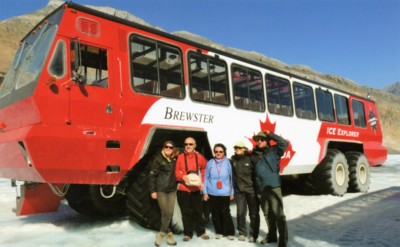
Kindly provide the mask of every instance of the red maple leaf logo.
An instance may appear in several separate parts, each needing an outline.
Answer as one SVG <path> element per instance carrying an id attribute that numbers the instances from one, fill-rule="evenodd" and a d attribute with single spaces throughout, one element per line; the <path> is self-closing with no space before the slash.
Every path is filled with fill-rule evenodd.
<path id="1" fill-rule="evenodd" d="M 287 140 L 288 142 L 288 146 L 284 154 L 281 158 L 280 165 L 280 173 L 282 173 L 285 168 L 289 163 L 292 158 L 295 154 L 296 153 L 293 149 L 291 144 L 289 140 Z M 272 123 L 268 116 L 267 114 L 265 122 L 260 121 L 260 131 L 267 130 L 268 130 L 275 133 L 276 126 L 276 122 Z M 277 145 L 275 141 L 270 140 L 268 145 L 272 146 Z M 254 148 L 256 144 L 252 138 L 248 138 Z M 253 133 L 254 136 L 258 133 Z"/>
<path id="2" fill-rule="evenodd" d="M 293 149 L 290 141 L 288 139 L 288 145 L 283 156 L 281 157 L 280 166 L 280 173 L 284 172 L 283 171 L 288 165 L 292 158 L 295 154 L 296 153 Z"/>

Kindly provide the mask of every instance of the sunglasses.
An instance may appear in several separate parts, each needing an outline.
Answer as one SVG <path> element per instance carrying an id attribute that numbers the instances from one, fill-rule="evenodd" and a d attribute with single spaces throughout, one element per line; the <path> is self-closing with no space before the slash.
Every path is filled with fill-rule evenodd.
<path id="1" fill-rule="evenodd" d="M 235 150 L 238 149 L 243 149 L 243 147 L 239 147 L 235 146 L 234 148 Z"/>
<path id="2" fill-rule="evenodd" d="M 171 149 L 171 150 L 175 148 L 172 146 L 164 146 L 165 149 Z"/>
<path id="3" fill-rule="evenodd" d="M 224 153 L 224 151 L 214 151 L 214 153 Z"/>
<path id="4" fill-rule="evenodd" d="M 256 139 L 253 141 L 258 142 L 264 142 L 267 140 L 265 139 L 259 138 L 261 139 Z"/>
<path id="5" fill-rule="evenodd" d="M 185 146 L 193 146 L 195 144 L 193 143 L 185 143 Z"/>

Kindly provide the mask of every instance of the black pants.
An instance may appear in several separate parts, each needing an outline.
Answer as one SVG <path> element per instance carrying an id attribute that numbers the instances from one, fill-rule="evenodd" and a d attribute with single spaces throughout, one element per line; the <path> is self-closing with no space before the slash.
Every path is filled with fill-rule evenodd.
<path id="1" fill-rule="evenodd" d="M 279 244 L 286 244 L 288 240 L 288 234 L 286 218 L 284 213 L 282 196 L 281 187 L 276 188 L 267 188 L 262 191 L 260 198 L 261 207 L 263 211 L 268 227 L 268 232 L 267 239 L 272 240 L 277 240 L 277 229 L 279 233 Z"/>
<path id="2" fill-rule="evenodd" d="M 234 227 L 232 217 L 230 211 L 230 196 L 215 196 L 209 195 L 209 200 L 212 218 L 212 220 L 215 230 L 216 234 L 220 234 L 224 236 L 234 236 Z"/>
<path id="3" fill-rule="evenodd" d="M 250 225 L 250 234 L 255 240 L 258 238 L 260 225 L 259 204 L 258 197 L 254 192 L 253 194 L 236 192 L 235 196 L 237 208 L 237 226 L 239 235 L 247 236 L 246 221 L 247 211 L 249 211 Z"/>
<path id="4" fill-rule="evenodd" d="M 186 236 L 193 237 L 193 231 L 195 231 L 198 237 L 205 233 L 205 225 L 203 217 L 202 206 L 202 196 L 199 191 L 194 192 L 178 191 L 177 194 L 178 203 L 182 214 L 182 219 L 184 230 L 184 235 Z"/>
<path id="5" fill-rule="evenodd" d="M 208 201 L 203 201 L 202 205 L 203 211 L 204 221 L 206 226 L 210 221 L 210 217 L 211 213 L 210 206 Z"/>

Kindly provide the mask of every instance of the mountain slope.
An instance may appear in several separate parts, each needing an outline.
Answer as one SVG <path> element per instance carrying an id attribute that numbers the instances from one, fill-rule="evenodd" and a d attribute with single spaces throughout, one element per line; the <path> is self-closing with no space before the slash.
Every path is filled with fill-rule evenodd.
<path id="1" fill-rule="evenodd" d="M 383 89 L 382 90 L 389 93 L 400 95 L 400 81 L 397 81 L 397 82 Z"/>

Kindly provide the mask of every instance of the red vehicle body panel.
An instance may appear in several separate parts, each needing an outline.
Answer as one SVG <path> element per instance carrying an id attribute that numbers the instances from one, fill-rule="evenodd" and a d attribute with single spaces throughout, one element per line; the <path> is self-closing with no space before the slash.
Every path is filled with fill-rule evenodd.
<path id="1" fill-rule="evenodd" d="M 135 166 L 146 150 L 149 136 L 154 127 L 163 127 L 162 117 L 149 123 L 144 120 L 152 107 L 160 101 L 162 97 L 136 93 L 131 87 L 131 79 L 129 35 L 133 33 L 179 47 L 182 53 L 185 89 L 188 93 L 189 70 L 187 61 L 189 51 L 200 51 L 205 54 L 212 52 L 199 45 L 156 32 L 151 32 L 123 22 L 118 22 L 102 15 L 96 15 L 75 9 L 66 6 L 56 11 L 64 11 L 55 39 L 50 49 L 50 55 L 59 42 L 65 42 L 67 51 L 71 51 L 70 41 L 78 36 L 80 44 L 91 45 L 107 50 L 108 71 L 109 87 L 103 88 L 80 85 L 72 80 L 73 75 L 70 68 L 62 78 L 54 78 L 48 71 L 47 67 L 52 57 L 48 56 L 33 95 L 0 109 L 0 177 L 11 178 L 18 180 L 54 184 L 106 184 L 117 185 L 130 170 Z M 362 146 L 371 166 L 382 164 L 387 156 L 387 151 L 382 144 L 382 133 L 378 113 L 374 102 L 350 95 L 349 102 L 354 99 L 364 102 L 366 117 L 373 112 L 365 128 L 356 128 L 353 122 L 349 125 L 343 125 L 321 121 L 318 134 L 314 140 L 321 146 L 315 155 L 316 166 L 324 157 L 330 142 L 347 142 Z M 57 207 L 59 199 L 47 195 L 52 192 L 39 186 L 31 191 L 24 187 L 25 200 L 20 201 L 19 214 L 27 214 L 47 211 L 37 205 L 40 200 L 48 202 L 48 211 Z M 277 116 L 264 112 L 253 113 L 259 119 L 266 119 L 265 123 L 260 123 L 260 129 L 268 129 L 272 131 L 282 127 L 278 120 L 290 126 L 286 117 Z M 281 163 L 281 171 L 283 174 L 294 157 L 299 157 L 298 145 L 289 145 Z M 182 129 L 205 130 L 189 122 L 179 125 L 175 122 L 164 123 L 170 129 Z M 72 59 L 68 52 L 66 63 L 69 67 Z M 298 123 L 306 125 L 309 120 L 297 119 Z M 90 27 L 80 26 L 80 20 L 87 22 Z M 180 108 L 185 101 L 178 101 L 175 106 Z M 29 197 L 35 194 L 38 198 Z M 246 137 L 251 138 L 251 132 Z"/>

